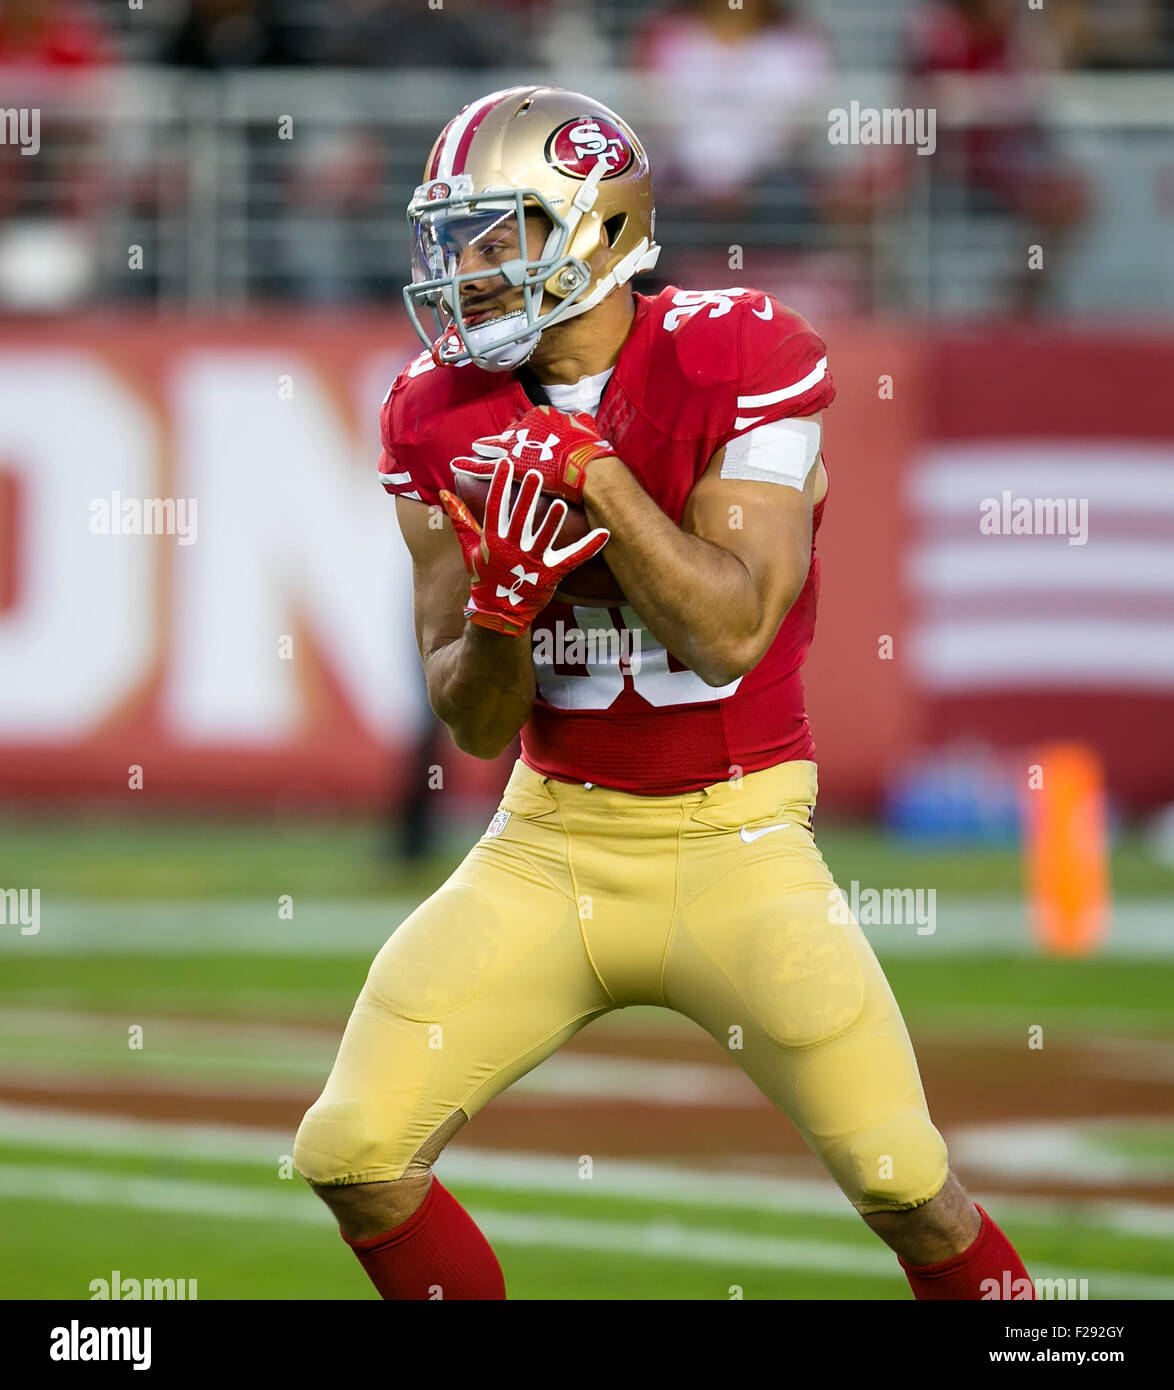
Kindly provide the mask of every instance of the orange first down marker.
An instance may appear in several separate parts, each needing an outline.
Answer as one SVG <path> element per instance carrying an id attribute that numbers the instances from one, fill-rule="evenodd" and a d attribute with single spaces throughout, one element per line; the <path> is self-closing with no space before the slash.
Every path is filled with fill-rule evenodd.
<path id="1" fill-rule="evenodd" d="M 1103 941 L 1107 926 L 1109 898 L 1108 839 L 1103 769 L 1096 753 L 1084 743 L 1059 743 L 1041 748 L 1032 761 L 1039 766 L 1027 796 L 1024 832 L 1025 867 L 1033 930 L 1040 945 L 1049 954 L 1073 956 L 1090 955 Z"/>

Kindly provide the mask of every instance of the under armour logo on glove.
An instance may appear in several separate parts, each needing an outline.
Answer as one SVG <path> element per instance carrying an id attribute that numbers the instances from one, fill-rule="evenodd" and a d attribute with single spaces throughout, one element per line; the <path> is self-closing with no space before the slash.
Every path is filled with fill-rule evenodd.
<path id="1" fill-rule="evenodd" d="M 515 442 L 510 452 L 512 457 L 530 463 L 551 461 L 554 457 L 554 449 L 561 441 L 557 434 L 550 434 L 545 441 L 529 438 L 529 430 L 525 427 L 504 432 L 502 438 L 508 440 L 511 434 L 514 436 Z M 539 451 L 537 459 L 525 459 L 527 449 Z"/>
<path id="2" fill-rule="evenodd" d="M 514 463 L 506 456 L 489 465 L 492 475 L 480 526 L 460 497 L 444 489 L 439 496 L 452 523 L 471 582 L 469 599 L 463 611 L 470 623 L 514 636 L 527 632 L 537 614 L 547 606 L 565 576 L 597 554 L 611 537 L 608 529 L 598 527 L 573 544 L 558 548 L 554 546 L 568 511 L 566 502 L 557 498 L 548 502 L 542 496 L 543 475 L 536 468 L 526 471 L 514 495 Z M 457 474 L 478 460 L 462 458 L 452 461 Z"/>
<path id="3" fill-rule="evenodd" d="M 450 465 L 455 471 L 486 480 L 491 477 L 497 460 L 512 456 L 542 475 L 544 493 L 581 505 L 587 466 L 597 458 L 613 456 L 614 451 L 610 443 L 600 437 L 592 417 L 584 412 L 564 414 L 547 405 L 531 410 L 518 421 L 497 435 L 479 438 L 471 446 L 472 457 L 457 459 Z"/>
<path id="4" fill-rule="evenodd" d="M 519 592 L 520 586 L 525 583 L 537 584 L 539 576 L 537 571 L 527 572 L 521 564 L 513 567 L 509 572 L 517 576 L 514 584 L 508 587 L 499 584 L 496 593 L 497 598 L 507 598 L 511 604 L 516 606 L 522 602 Z"/>

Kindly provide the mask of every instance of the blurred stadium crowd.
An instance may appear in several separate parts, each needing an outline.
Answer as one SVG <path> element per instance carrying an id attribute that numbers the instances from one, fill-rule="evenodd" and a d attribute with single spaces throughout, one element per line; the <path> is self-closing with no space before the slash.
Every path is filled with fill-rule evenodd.
<path id="1" fill-rule="evenodd" d="M 968 38 L 975 51 L 966 66 L 990 66 L 1021 45 L 1024 9 L 1046 13 L 1046 27 L 1030 42 L 1050 47 L 1053 62 L 1087 68 L 1144 68 L 1168 63 L 1174 38 L 1171 8 L 1157 0 L 1050 0 L 1046 6 L 1007 5 L 997 0 L 859 0 L 834 6 L 823 0 L 680 0 L 672 5 L 646 0 L 391 0 L 158 0 L 100 5 L 90 0 L 8 0 L 0 9 L 0 52 L 5 62 L 79 68 L 101 62 L 152 62 L 214 69 L 257 66 L 460 67 L 484 68 L 507 62 L 550 62 L 561 45 L 574 40 L 580 59 L 601 58 L 639 67 L 657 60 L 656 45 L 667 36 L 691 43 L 703 60 L 718 46 L 742 43 L 752 35 L 767 44 L 788 40 L 835 46 L 854 63 L 890 62 L 931 45 L 943 66 L 959 66 L 960 50 L 948 48 Z M 815 64 L 826 55 L 812 51 Z"/>
<path id="2" fill-rule="evenodd" d="M 95 302 L 154 301 L 166 306 L 237 307 L 254 302 L 377 303 L 398 299 L 406 256 L 405 205 L 436 129 L 464 102 L 495 87 L 536 79 L 598 92 L 642 128 L 655 160 L 666 283 L 721 273 L 731 281 L 752 252 L 754 278 L 809 312 L 1155 312 L 1174 304 L 1174 268 L 1153 263 L 1153 246 L 1170 242 L 1169 128 L 1174 110 L 1174 8 L 1165 0 L 1051 0 L 1040 10 L 1012 0 L 693 0 L 188 0 L 0 0 L 0 98 L 9 136 L 0 150 L 0 309 L 57 313 Z M 837 150 L 828 141 L 828 110 L 851 102 L 935 108 L 938 144 L 932 160 L 895 147 Z M 1047 277 L 1007 274 L 1006 240 L 1038 242 L 1064 263 Z M 18 157 L 16 111 L 34 105 L 41 115 L 39 156 Z"/>

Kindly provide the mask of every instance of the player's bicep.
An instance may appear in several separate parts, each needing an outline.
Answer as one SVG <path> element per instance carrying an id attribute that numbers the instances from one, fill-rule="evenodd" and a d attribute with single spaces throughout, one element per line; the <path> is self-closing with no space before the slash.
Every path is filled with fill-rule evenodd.
<path id="1" fill-rule="evenodd" d="M 446 517 L 423 503 L 398 496 L 396 500 L 397 517 L 412 560 L 413 572 L 413 605 L 417 643 L 426 669 L 431 656 L 460 637 L 464 628 L 463 608 L 469 592 L 469 582 L 458 542 Z"/>
<path id="2" fill-rule="evenodd" d="M 779 423 L 800 427 L 783 433 L 752 431 L 759 437 L 746 444 L 744 435 L 716 453 L 688 499 L 682 521 L 683 529 L 738 556 L 750 574 L 763 600 L 767 626 L 774 632 L 804 584 L 810 564 L 813 508 L 820 474 L 819 415 Z"/>

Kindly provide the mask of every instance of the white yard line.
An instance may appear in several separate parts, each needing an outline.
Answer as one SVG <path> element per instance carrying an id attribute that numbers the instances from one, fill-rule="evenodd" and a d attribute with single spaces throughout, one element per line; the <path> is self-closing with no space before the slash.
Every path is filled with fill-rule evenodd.
<path id="1" fill-rule="evenodd" d="M 1115 1128 L 1148 1129 L 1161 1136 L 1169 1135 L 1172 1124 L 1167 1120 L 1126 1115 L 1077 1118 L 1064 1120 L 1007 1122 L 951 1130 L 949 1141 L 951 1158 L 968 1172 L 997 1174 L 1005 1180 L 1040 1179 L 1056 1185 L 1120 1184 L 1166 1186 L 1174 1182 L 1174 1166 L 1160 1155 L 1108 1151 L 1096 1138 L 1111 1141 Z"/>
<path id="2" fill-rule="evenodd" d="M 231 1072 L 238 1087 L 250 1072 L 268 1079 L 270 1073 L 323 1084 L 335 1056 L 341 1031 L 338 1027 L 300 1027 L 274 1023 L 135 1016 L 133 1021 L 142 1028 L 143 1049 L 127 1049 L 127 1015 L 14 1007 L 0 1013 L 0 1055 L 30 1078 L 69 1085 L 64 1063 L 72 1057 L 87 1075 L 99 1070 L 119 1078 L 165 1074 L 174 1083 L 178 1074 Z M 705 1105 L 763 1108 L 768 1104 L 736 1065 L 668 1061 L 629 1056 L 559 1052 L 510 1087 L 511 1099 L 558 1097 L 562 1102 L 628 1100 L 651 1105 Z"/>
<path id="3" fill-rule="evenodd" d="M 338 1045 L 339 1029 L 333 1024 L 308 1025 L 246 1019 L 239 1020 L 144 1014 L 140 1011 L 107 1012 L 76 1009 L 55 1009 L 8 1003 L 0 1014 L 0 1038 L 44 1035 L 58 1037 L 103 1035 L 126 1050 L 127 1030 L 132 1023 L 142 1028 L 145 1040 L 157 1032 L 173 1040 L 203 1043 L 212 1041 L 256 1047 L 259 1043 L 277 1048 L 296 1049 L 313 1043 Z"/>
<path id="4" fill-rule="evenodd" d="M 730 1172 L 704 1171 L 663 1163 L 601 1157 L 595 1161 L 591 1180 L 580 1179 L 579 1155 L 558 1156 L 456 1147 L 445 1152 L 436 1167 L 444 1180 L 492 1190 L 641 1199 L 709 1209 L 720 1208 L 817 1215 L 857 1223 L 858 1217 L 831 1180 L 799 1179 Z M 0 1149 L 46 1148 L 65 1153 L 152 1156 L 228 1164 L 248 1164 L 275 1175 L 280 1161 L 291 1154 L 294 1133 L 277 1128 L 238 1127 L 220 1124 L 133 1120 L 12 1104 L 0 1104 Z M 1174 1240 L 1174 1207 L 1131 1202 L 1059 1200 L 998 1194 L 989 1200 L 999 1215 L 1028 1222 L 1072 1226 L 1164 1241 Z"/>
<path id="5" fill-rule="evenodd" d="M 279 919 L 277 898 L 121 900 L 58 899 L 41 896 L 39 932 L 26 936 L 9 931 L 0 932 L 0 953 L 23 951 L 35 955 L 123 956 L 255 954 L 259 955 L 344 956 L 374 953 L 418 904 L 413 900 L 297 899 L 290 920 Z"/>
<path id="6" fill-rule="evenodd" d="M 478 1203 L 476 1217 L 487 1238 L 500 1244 L 622 1254 L 628 1259 L 656 1258 L 696 1264 L 726 1266 L 722 1278 L 740 1278 L 740 1269 L 792 1269 L 859 1277 L 899 1277 L 894 1256 L 881 1248 L 690 1227 L 674 1221 L 630 1222 L 526 1215 L 482 1209 Z M 0 1197 L 37 1198 L 80 1206 L 97 1206 L 238 1221 L 243 1220 L 328 1227 L 333 1222 L 325 1208 L 307 1196 L 302 1201 L 248 1187 L 97 1173 L 89 1170 L 28 1165 L 0 1165 Z M 1033 1277 L 1051 1279 L 1084 1278 L 1098 1298 L 1174 1299 L 1174 1279 L 1083 1268 L 1078 1274 L 1049 1267 L 1036 1268 Z"/>
<path id="7" fill-rule="evenodd" d="M 231 1072 L 234 1086 L 253 1073 L 268 1086 L 287 1080 L 324 1081 L 335 1056 L 342 1029 L 336 1024 L 297 1025 L 267 1020 L 229 1020 L 135 1015 L 133 1021 L 143 1028 L 144 1049 L 131 1052 L 127 1047 L 127 1014 L 12 1006 L 0 1011 L 0 1058 L 46 1085 L 71 1085 L 72 1067 L 89 1076 L 102 1072 L 124 1078 L 165 1073 L 170 1078 L 207 1074 L 211 1091 L 222 1087 L 222 1072 Z M 678 1062 L 627 1055 L 564 1051 L 555 1054 L 509 1089 L 512 1100 L 554 1096 L 563 1101 L 631 1100 L 653 1105 L 700 1104 L 752 1108 L 766 1104 L 753 1085 L 732 1061 Z M 1174 1079 L 1174 1042 L 1116 1036 L 1080 1040 L 1066 1040 L 1064 1045 L 1080 1052 L 1091 1075 L 1162 1081 Z M 954 1031 L 948 1035 L 949 1045 L 990 1045 L 990 1010 L 984 1010 L 984 1034 L 965 1036 Z M 603 1023 L 612 1038 L 622 1036 L 619 1026 Z M 1019 1012 L 1016 1037 L 1022 1032 Z M 664 1013 L 671 1027 L 674 1016 Z"/>

